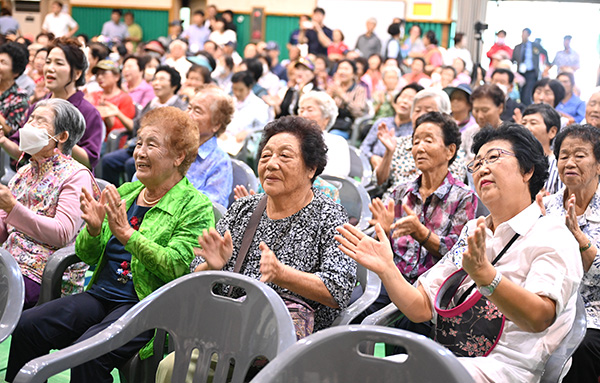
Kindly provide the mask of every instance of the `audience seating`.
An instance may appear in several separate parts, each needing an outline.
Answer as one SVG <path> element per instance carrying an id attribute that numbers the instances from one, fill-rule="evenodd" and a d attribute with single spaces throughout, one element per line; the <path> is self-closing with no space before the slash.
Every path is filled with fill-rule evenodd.
<path id="1" fill-rule="evenodd" d="M 215 224 L 219 221 L 222 216 L 226 213 L 227 209 L 222 205 L 218 203 L 214 202 L 212 202 L 213 207 L 213 211 L 215 220 Z"/>
<path id="2" fill-rule="evenodd" d="M 351 132 L 349 142 L 350 145 L 357 147 L 359 146 L 361 142 L 360 138 L 361 132 L 362 127 L 366 124 L 370 123 L 370 122 L 373 117 L 374 113 L 370 113 L 366 115 L 355 119 L 351 127 Z"/>
<path id="3" fill-rule="evenodd" d="M 179 383 L 184 381 L 192 350 L 199 349 L 198 367 L 195 377 L 199 381 L 207 381 L 211 357 L 216 353 L 219 361 L 216 366 L 214 378 L 215 382 L 225 381 L 230 368 L 230 363 L 234 364 L 231 382 L 242 382 L 250 366 L 256 358 L 262 356 L 272 360 L 296 341 L 294 326 L 284 303 L 277 293 L 265 284 L 239 274 L 216 271 L 209 271 L 186 275 L 165 285 L 137 304 L 110 327 L 89 339 L 56 352 L 33 360 L 24 366 L 15 379 L 15 383 L 44 382 L 48 377 L 102 355 L 124 344 L 141 332 L 158 328 L 170 333 L 170 341 L 174 343 L 176 355 L 172 382 Z M 234 285 L 246 291 L 245 299 L 235 299 L 214 294 L 213 289 L 216 284 Z"/>
<path id="4" fill-rule="evenodd" d="M 0 183 L 6 186 L 10 180 L 16 173 L 10 166 L 11 158 L 5 150 L 0 149 L 0 172 L 1 174 L 0 179 Z"/>
<path id="5" fill-rule="evenodd" d="M 23 278 L 19 265 L 12 255 L 6 250 L 0 248 L 0 344 L 9 337 L 19 321 L 22 311 L 25 295 L 25 290 Z"/>
<path id="6" fill-rule="evenodd" d="M 350 304 L 347 308 L 343 310 L 339 316 L 333 322 L 332 326 L 348 325 L 374 302 L 380 294 L 381 286 L 381 282 L 376 273 L 365 268 L 365 267 L 357 263 L 357 273 L 356 271 L 358 286 L 354 289 L 360 289 L 362 293 L 358 299 Z"/>
<path id="7" fill-rule="evenodd" d="M 352 178 L 359 178 L 362 186 L 366 188 L 371 184 L 372 180 L 372 175 L 373 171 L 368 159 L 359 149 L 349 145 L 350 152 L 351 168 L 349 176 Z"/>
<path id="8" fill-rule="evenodd" d="M 61 297 L 62 277 L 67 268 L 74 263 L 81 262 L 75 253 L 75 245 L 71 245 L 55 251 L 49 258 L 43 272 L 39 298 L 36 305 L 40 305 L 44 303 Z"/>
<path id="9" fill-rule="evenodd" d="M 231 159 L 232 164 L 233 176 L 233 188 L 238 185 L 244 185 L 248 191 L 253 190 L 258 193 L 258 180 L 256 176 L 250 166 L 240 160 L 235 159 Z M 235 201 L 234 192 L 232 188 L 229 198 L 229 205 Z"/>
<path id="10" fill-rule="evenodd" d="M 364 230 L 369 227 L 369 221 L 372 217 L 372 213 L 369 209 L 370 197 L 368 193 L 364 187 L 356 181 L 348 177 L 343 178 L 327 175 L 320 175 L 323 179 L 331 183 L 339 189 L 341 203 L 347 211 L 349 217 L 355 217 L 358 221 L 357 228 Z"/>
<path id="11" fill-rule="evenodd" d="M 277 383 L 352 382 L 370 383 L 375 382 L 393 382 L 466 383 L 473 382 L 472 377 L 451 352 L 428 338 L 420 335 L 401 330 L 377 326 L 353 325 L 325 329 L 299 341 L 273 360 L 253 379 L 251 383 Z M 383 342 L 404 347 L 409 357 L 401 363 L 360 352 L 360 345 L 365 342 Z"/>

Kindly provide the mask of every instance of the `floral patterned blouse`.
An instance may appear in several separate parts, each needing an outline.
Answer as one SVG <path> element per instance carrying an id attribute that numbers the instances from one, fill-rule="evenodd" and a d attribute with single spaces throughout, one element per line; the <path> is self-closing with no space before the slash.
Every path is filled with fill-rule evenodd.
<path id="1" fill-rule="evenodd" d="M 596 253 L 596 257 L 588 271 L 584 275 L 581 283 L 580 292 L 586 307 L 587 327 L 590 328 L 600 329 L 600 255 Z M 577 217 L 580 228 L 596 248 L 600 250 L 600 188 L 598 188 L 583 215 Z M 556 193 L 544 198 L 544 204 L 548 215 L 558 216 L 562 218 L 566 217 L 566 211 L 564 207 L 564 195 L 566 188 L 564 187 Z"/>
<path id="2" fill-rule="evenodd" d="M 0 95 L 0 113 L 5 118 L 6 122 L 11 128 L 11 132 L 7 136 L 11 135 L 13 133 L 18 129 L 19 129 L 24 116 L 29 106 L 27 92 L 20 88 L 19 89 L 15 82 L 12 86 Z"/>

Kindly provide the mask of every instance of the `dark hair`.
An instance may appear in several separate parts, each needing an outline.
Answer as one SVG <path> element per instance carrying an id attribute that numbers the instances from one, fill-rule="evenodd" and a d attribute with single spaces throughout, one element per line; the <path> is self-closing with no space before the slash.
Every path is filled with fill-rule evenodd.
<path id="1" fill-rule="evenodd" d="M 445 65 L 441 67 L 441 71 L 447 70 L 451 70 L 453 73 L 453 79 L 456 79 L 457 75 L 457 73 L 456 69 L 452 66 L 448 65 Z"/>
<path id="2" fill-rule="evenodd" d="M 431 44 L 438 45 L 439 43 L 436 35 L 434 31 L 431 30 L 426 33 L 427 40 L 428 39 Z"/>
<path id="3" fill-rule="evenodd" d="M 245 84 L 245 86 L 251 89 L 253 85 L 255 82 L 254 78 L 251 72 L 249 71 L 243 71 L 235 73 L 234 73 L 231 79 L 232 83 L 240 83 L 240 82 Z"/>
<path id="4" fill-rule="evenodd" d="M 129 11 L 125 12 L 124 16 L 128 16 L 129 14 L 133 19 L 134 17 L 134 16 L 133 12 Z"/>
<path id="5" fill-rule="evenodd" d="M 254 82 L 257 82 L 260 77 L 261 77 L 263 73 L 263 69 L 262 64 L 257 58 L 247 58 L 242 61 L 242 64 L 245 64 L 247 69 L 252 75 L 254 79 Z"/>
<path id="6" fill-rule="evenodd" d="M 499 68 L 495 69 L 491 76 L 492 78 L 497 74 L 505 74 L 508 76 L 508 80 L 510 84 L 513 84 L 514 80 L 514 73 L 510 70 L 503 68 Z"/>
<path id="7" fill-rule="evenodd" d="M 412 89 L 417 93 L 424 89 L 425 88 L 417 83 L 410 83 L 402 88 L 394 98 L 394 103 L 396 103 L 398 98 L 399 98 L 404 91 L 408 89 Z"/>
<path id="8" fill-rule="evenodd" d="M 501 34 L 501 33 L 505 35 L 506 37 L 506 31 L 504 30 L 500 30 L 495 34 L 497 35 Z"/>
<path id="9" fill-rule="evenodd" d="M 437 125 L 442 131 L 445 146 L 448 147 L 453 143 L 455 146 L 455 151 L 453 157 L 448 162 L 448 166 L 454 162 L 461 144 L 461 134 L 456 123 L 452 117 L 443 113 L 437 112 L 429 112 L 420 116 L 416 121 L 416 125 L 413 131 L 412 136 L 414 141 L 414 134 L 420 125 L 428 122 Z"/>
<path id="10" fill-rule="evenodd" d="M 555 138 L 554 147 L 554 154 L 557 160 L 558 160 L 562 142 L 568 137 L 578 138 L 586 142 L 589 142 L 593 147 L 593 153 L 597 162 L 600 163 L 600 129 L 597 128 L 589 124 L 579 124 L 575 123 L 567 126 L 561 130 Z"/>
<path id="11" fill-rule="evenodd" d="M 167 72 L 170 76 L 170 81 L 171 87 L 176 87 L 174 91 L 175 94 L 180 90 L 181 86 L 181 77 L 178 71 L 172 67 L 165 65 L 161 65 L 156 68 L 156 70 L 155 75 L 162 71 Z"/>
<path id="12" fill-rule="evenodd" d="M 531 35 L 531 29 L 527 28 L 524 28 L 523 31 L 527 31 L 528 34 Z"/>
<path id="13" fill-rule="evenodd" d="M 414 57 L 412 62 L 419 61 L 423 64 L 423 69 L 426 65 L 426 64 L 425 60 L 421 57 Z"/>
<path id="14" fill-rule="evenodd" d="M 224 58 L 224 62 L 226 67 L 230 70 L 232 70 L 234 66 L 234 62 L 232 57 L 229 55 L 225 55 Z"/>
<path id="15" fill-rule="evenodd" d="M 553 108 L 549 105 L 545 104 L 531 104 L 523 111 L 522 115 L 523 117 L 534 114 L 538 113 L 542 116 L 544 123 L 546 127 L 546 131 L 549 132 L 552 127 L 557 127 L 557 132 L 560 131 L 561 123 L 561 118 L 559 113 Z M 550 143 L 552 144 L 554 138 Z"/>
<path id="16" fill-rule="evenodd" d="M 21 44 L 13 42 L 9 42 L 4 44 L 0 45 L 0 53 L 5 53 L 10 57 L 12 62 L 12 66 L 11 71 L 15 76 L 14 80 L 22 74 L 26 68 L 29 61 L 29 55 L 26 47 Z"/>
<path id="17" fill-rule="evenodd" d="M 456 34 L 455 32 L 454 43 L 455 45 L 462 41 L 462 40 L 465 35 L 465 34 L 461 32 L 457 32 Z"/>
<path id="18" fill-rule="evenodd" d="M 62 50 L 70 67 L 70 76 L 71 80 L 66 84 L 70 84 L 75 76 L 75 71 L 80 69 L 81 75 L 75 81 L 75 86 L 78 87 L 85 85 L 85 74 L 89 64 L 86 56 L 82 49 L 80 42 L 73 38 L 69 38 L 63 36 L 52 41 L 48 47 L 50 51 L 57 47 Z"/>
<path id="19" fill-rule="evenodd" d="M 194 13 L 194 15 L 198 15 L 198 14 L 204 17 L 205 16 L 205 12 L 203 10 L 197 9 L 199 10 L 194 11 L 193 15 Z"/>
<path id="20" fill-rule="evenodd" d="M 12 11 L 10 7 L 4 6 L 0 11 L 0 16 L 12 16 Z"/>
<path id="21" fill-rule="evenodd" d="M 575 81 L 573 73 L 569 72 L 560 72 L 557 76 L 557 80 L 560 76 L 564 76 L 568 78 L 570 82 L 571 86 L 573 86 L 575 85 Z"/>
<path id="22" fill-rule="evenodd" d="M 313 13 L 322 13 L 320 14 L 325 15 L 325 10 L 323 8 L 317 7 L 315 9 L 314 7 Z"/>
<path id="23" fill-rule="evenodd" d="M 257 162 L 259 162 L 264 148 L 268 141 L 277 134 L 282 133 L 288 133 L 294 136 L 299 140 L 301 148 L 301 152 L 304 163 L 307 168 L 313 168 L 316 170 L 311 181 L 312 183 L 321 174 L 327 163 L 327 147 L 324 141 L 322 131 L 314 121 L 297 116 L 284 116 L 269 123 L 265 126 L 263 136 L 258 149 Z"/>
<path id="24" fill-rule="evenodd" d="M 517 158 L 522 175 L 532 171 L 534 171 L 529 181 L 529 188 L 531 201 L 533 201 L 538 192 L 541 190 L 548 176 L 548 162 L 541 144 L 529 130 L 518 124 L 508 122 L 501 124 L 499 128 L 483 127 L 473 138 L 473 143 L 471 149 L 473 153 L 477 154 L 482 146 L 490 141 L 501 140 L 508 141 L 511 145 L 516 158 Z"/>
<path id="25" fill-rule="evenodd" d="M 89 40 L 89 36 L 87 34 L 83 33 L 78 33 L 76 37 L 82 37 L 84 41 L 86 46 L 88 45 Z"/>
<path id="26" fill-rule="evenodd" d="M 417 27 L 419 30 L 419 36 L 423 35 L 422 34 L 422 30 L 421 26 L 417 24 L 413 24 L 409 29 L 409 32 L 413 27 Z"/>
<path id="27" fill-rule="evenodd" d="M 554 95 L 554 105 L 551 105 L 555 108 L 564 98 L 566 93 L 564 88 L 560 82 L 556 80 L 547 78 L 540 79 L 542 80 L 537 81 L 532 90 L 532 96 L 535 92 L 538 87 L 544 87 L 548 85 L 552 91 Z"/>
<path id="28" fill-rule="evenodd" d="M 89 44 L 90 55 L 95 58 L 99 61 L 104 60 L 109 55 L 110 51 L 107 46 L 101 43 L 97 42 L 93 42 Z"/>
<path id="29" fill-rule="evenodd" d="M 204 66 L 193 64 L 188 71 L 188 75 L 193 72 L 197 73 L 201 76 L 203 80 L 203 84 L 210 84 L 212 81 L 209 69 Z"/>
<path id="30" fill-rule="evenodd" d="M 121 16 L 123 14 L 121 9 L 112 9 L 111 14 L 113 13 L 117 13 Z"/>
<path id="31" fill-rule="evenodd" d="M 357 69 L 356 64 L 355 62 L 349 59 L 343 59 L 338 62 L 336 70 L 336 72 L 338 67 L 339 69 L 340 64 L 344 63 L 348 63 L 352 68 L 353 74 L 355 74 L 357 73 Z M 368 69 L 368 63 L 367 66 L 366 65 L 365 70 Z"/>
<path id="32" fill-rule="evenodd" d="M 387 32 L 392 36 L 399 35 L 401 30 L 401 24 L 397 23 L 393 23 L 388 27 Z"/>
<path id="33" fill-rule="evenodd" d="M 361 56 L 359 56 L 354 60 L 355 66 L 359 63 L 362 65 L 365 71 L 365 73 L 368 68 L 368 62 L 366 58 Z M 337 65 L 339 65 L 339 63 L 335 65 L 335 70 L 337 70 Z M 344 59 L 347 60 L 349 59 Z M 358 68 L 357 69 L 358 71 Z M 355 72 L 356 74 L 356 71 Z"/>
<path id="34" fill-rule="evenodd" d="M 138 67 L 141 72 L 144 72 L 146 65 L 149 61 L 149 56 L 148 56 L 127 55 L 126 55 L 123 60 L 123 66 L 128 60 L 132 59 L 135 61 Z"/>
<path id="35" fill-rule="evenodd" d="M 480 98 L 487 98 L 491 99 L 494 104 L 498 107 L 503 106 L 504 108 L 505 100 L 505 95 L 503 91 L 497 85 L 493 84 L 486 84 L 479 87 L 474 90 L 470 97 L 471 104 L 473 104 L 473 101 Z"/>
<path id="36" fill-rule="evenodd" d="M 51 3 L 56 4 L 58 4 L 62 9 L 63 7 L 63 3 L 60 1 L 56 0 Z"/>
<path id="37" fill-rule="evenodd" d="M 234 15 L 233 11 L 228 9 L 228 10 L 223 11 L 222 14 L 224 15 L 226 14 L 232 17 L 232 19 Z"/>

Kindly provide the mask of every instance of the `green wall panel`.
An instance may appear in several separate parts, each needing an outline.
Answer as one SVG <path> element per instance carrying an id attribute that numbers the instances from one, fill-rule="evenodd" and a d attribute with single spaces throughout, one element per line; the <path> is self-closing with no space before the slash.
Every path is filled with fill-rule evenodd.
<path id="1" fill-rule="evenodd" d="M 298 28 L 298 22 L 299 18 L 295 16 L 286 16 L 266 15 L 265 36 L 264 41 L 276 41 L 279 45 L 281 49 L 280 60 L 287 59 L 288 57 L 288 53 L 286 47 L 290 35 L 294 30 Z M 238 14 L 235 16 L 235 20 L 237 27 L 237 36 L 238 42 L 237 51 L 242 56 L 244 47 L 250 40 L 250 14 Z"/>
<path id="2" fill-rule="evenodd" d="M 142 27 L 144 35 L 142 40 L 147 41 L 155 39 L 160 36 L 166 36 L 168 32 L 169 12 L 165 10 L 150 10 L 132 9 L 136 22 Z M 79 29 L 78 33 L 85 33 L 90 37 L 95 36 L 100 34 L 104 23 L 110 19 L 112 8 L 77 7 L 75 5 L 72 9 L 72 17 L 79 23 Z M 130 9 L 123 9 L 124 13 Z"/>
<path id="3" fill-rule="evenodd" d="M 423 37 L 427 32 L 431 30 L 435 32 L 437 38 L 441 45 L 442 33 L 442 28 L 443 24 L 439 23 L 417 22 L 407 22 L 405 29 L 405 36 L 408 37 L 408 32 L 413 25 L 417 25 L 421 28 Z M 452 35 L 449 37 L 451 38 L 454 36 Z"/>

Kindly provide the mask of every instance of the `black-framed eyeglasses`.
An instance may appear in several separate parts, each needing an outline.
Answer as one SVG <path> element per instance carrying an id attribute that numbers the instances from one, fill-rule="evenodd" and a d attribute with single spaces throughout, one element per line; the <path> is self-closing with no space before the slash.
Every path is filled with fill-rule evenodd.
<path id="1" fill-rule="evenodd" d="M 508 151 L 500 148 L 492 148 L 481 158 L 476 158 L 467 164 L 467 170 L 471 173 L 475 173 L 480 169 L 484 162 L 487 164 L 493 163 L 499 160 L 502 155 L 506 155 L 516 157 L 514 153 Z"/>

